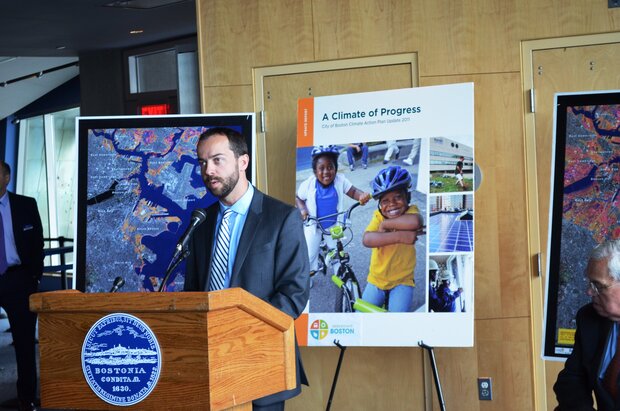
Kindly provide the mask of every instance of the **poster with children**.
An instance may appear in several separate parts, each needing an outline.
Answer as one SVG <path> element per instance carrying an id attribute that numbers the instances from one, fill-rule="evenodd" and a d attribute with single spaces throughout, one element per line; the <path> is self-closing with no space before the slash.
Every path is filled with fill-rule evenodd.
<path id="1" fill-rule="evenodd" d="M 301 317 L 296 321 L 297 335 L 301 345 L 334 346 L 335 341 L 344 346 L 416 346 L 421 342 L 430 346 L 473 347 L 474 255 L 474 104 L 473 83 L 457 84 L 300 99 L 298 103 L 296 182 L 296 204 L 304 220 L 304 232 L 308 246 L 311 275 L 310 301 Z"/>

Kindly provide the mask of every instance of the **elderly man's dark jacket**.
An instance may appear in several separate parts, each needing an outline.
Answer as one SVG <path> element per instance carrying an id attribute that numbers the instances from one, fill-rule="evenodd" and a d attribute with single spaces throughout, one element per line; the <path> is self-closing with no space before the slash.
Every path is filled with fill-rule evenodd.
<path id="1" fill-rule="evenodd" d="M 591 303 L 582 307 L 577 314 L 577 327 L 573 351 L 567 360 L 564 368 L 560 373 L 553 388 L 559 403 L 555 411 L 594 411 L 592 393 L 596 396 L 598 411 L 607 411 L 620 410 L 619 406 L 614 404 L 612 397 L 603 386 L 601 381 L 598 377 L 601 369 L 606 344 L 612 329 L 613 321 L 598 315 Z"/>

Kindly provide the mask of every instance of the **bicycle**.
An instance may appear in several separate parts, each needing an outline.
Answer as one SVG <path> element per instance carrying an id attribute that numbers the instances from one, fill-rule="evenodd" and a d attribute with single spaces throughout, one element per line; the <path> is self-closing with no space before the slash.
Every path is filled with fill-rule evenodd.
<path id="1" fill-rule="evenodd" d="M 330 249 L 325 241 L 322 241 L 319 250 L 319 271 L 326 275 L 328 270 L 332 271 L 331 281 L 338 287 L 340 291 L 336 301 L 336 312 L 364 312 L 368 313 L 377 312 L 386 312 L 386 310 L 361 299 L 361 290 L 355 274 L 350 264 L 350 256 L 344 249 L 350 242 L 344 243 L 346 230 L 349 230 L 352 235 L 350 216 L 352 210 L 362 204 L 356 201 L 348 210 L 318 218 L 312 216 L 308 216 L 304 224 L 309 225 L 314 222 L 316 226 L 324 236 L 328 236 L 336 242 L 336 247 Z M 323 228 L 320 222 L 324 220 L 331 219 L 343 215 L 342 221 L 339 221 L 328 229 Z"/>

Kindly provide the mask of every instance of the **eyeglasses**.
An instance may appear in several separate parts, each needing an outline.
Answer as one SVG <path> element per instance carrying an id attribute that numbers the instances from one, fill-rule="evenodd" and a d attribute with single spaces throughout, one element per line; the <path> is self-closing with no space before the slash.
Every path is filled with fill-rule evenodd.
<path id="1" fill-rule="evenodd" d="M 588 282 L 589 287 L 595 294 L 599 295 L 617 283 L 616 281 L 612 281 L 611 283 L 607 284 L 602 284 L 597 282 L 589 281 Z"/>

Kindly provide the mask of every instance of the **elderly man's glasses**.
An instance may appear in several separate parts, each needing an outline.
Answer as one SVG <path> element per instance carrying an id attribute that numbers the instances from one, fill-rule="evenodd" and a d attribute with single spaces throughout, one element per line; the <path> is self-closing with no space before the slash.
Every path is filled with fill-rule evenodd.
<path id="1" fill-rule="evenodd" d="M 612 283 L 606 284 L 602 284 L 598 282 L 594 281 L 588 281 L 589 287 L 595 294 L 599 295 L 604 292 L 618 282 L 615 281 L 610 282 Z"/>

